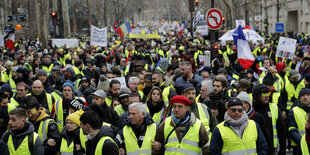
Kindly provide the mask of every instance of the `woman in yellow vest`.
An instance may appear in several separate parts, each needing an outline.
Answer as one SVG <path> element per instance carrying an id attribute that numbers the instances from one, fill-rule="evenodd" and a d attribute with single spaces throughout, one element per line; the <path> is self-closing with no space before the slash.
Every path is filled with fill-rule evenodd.
<path id="1" fill-rule="evenodd" d="M 164 119 L 163 115 L 164 117 L 163 113 L 165 109 L 165 104 L 163 98 L 162 92 L 160 88 L 154 86 L 151 90 L 147 97 L 146 101 L 147 107 L 148 110 L 154 122 L 158 125 L 160 124 L 160 122 Z"/>
<path id="2" fill-rule="evenodd" d="M 67 155 L 73 154 L 74 146 L 74 140 L 76 133 L 79 133 L 80 121 L 80 117 L 83 113 L 83 111 L 79 110 L 81 111 L 77 111 L 69 115 L 66 119 L 66 125 L 63 129 L 61 135 L 62 137 L 60 149 L 60 154 L 63 155 Z"/>

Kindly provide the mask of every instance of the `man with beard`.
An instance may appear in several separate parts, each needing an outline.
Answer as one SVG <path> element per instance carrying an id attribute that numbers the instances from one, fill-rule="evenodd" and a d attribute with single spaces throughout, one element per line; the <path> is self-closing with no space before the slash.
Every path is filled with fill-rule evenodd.
<path id="1" fill-rule="evenodd" d="M 210 108 L 211 108 L 213 113 L 214 113 L 217 118 L 218 121 L 220 122 L 224 121 L 224 115 L 226 111 L 226 107 L 225 106 L 229 100 L 230 97 L 228 96 L 227 87 L 227 79 L 222 75 L 217 75 L 213 80 L 213 94 L 209 97 L 210 101 L 206 102 L 206 105 Z"/>
<path id="2" fill-rule="evenodd" d="M 42 82 L 44 86 L 45 91 L 48 93 L 52 93 L 54 90 L 53 86 L 50 84 L 50 82 L 47 77 L 49 77 L 46 75 L 48 75 L 46 71 L 44 69 L 40 69 L 36 75 L 36 78 Z"/>
<path id="3" fill-rule="evenodd" d="M 55 100 L 53 96 L 45 92 L 44 87 L 41 81 L 39 80 L 35 80 L 33 83 L 32 88 L 32 92 L 29 94 L 26 95 L 30 95 L 34 96 L 41 105 L 42 106 L 46 109 L 48 109 L 50 111 L 52 110 L 53 102 L 54 104 Z"/>
<path id="4" fill-rule="evenodd" d="M 203 104 L 199 103 L 196 102 L 196 91 L 193 85 L 191 84 L 187 84 L 183 86 L 183 91 L 182 95 L 186 97 L 191 103 L 191 111 L 195 114 L 196 118 L 200 119 L 203 124 L 205 127 L 209 136 L 209 133 L 213 131 L 213 130 L 216 126 L 218 124 L 217 120 L 215 116 L 207 106 Z"/>
<path id="5" fill-rule="evenodd" d="M 176 81 L 174 87 L 175 87 L 178 94 L 181 94 L 182 92 L 182 88 L 184 84 L 189 83 L 190 80 L 196 81 L 197 85 L 197 89 L 196 87 L 197 92 L 196 93 L 200 92 L 201 81 L 203 81 L 203 78 L 197 74 L 194 74 L 193 72 L 191 63 L 184 61 L 179 66 L 179 67 L 181 70 L 182 76 L 176 79 Z M 198 95 L 197 93 L 196 95 Z"/>
<path id="6" fill-rule="evenodd" d="M 23 101 L 21 99 L 26 96 L 26 93 L 27 95 L 29 89 L 28 85 L 23 82 L 21 82 L 17 84 L 17 91 L 14 96 L 10 99 L 10 104 L 11 104 L 17 107 L 20 105 L 22 106 L 21 102 Z"/>
<path id="7" fill-rule="evenodd" d="M 122 87 L 124 88 L 121 88 L 118 94 L 118 98 L 120 103 L 120 105 L 116 106 L 114 110 L 116 111 L 119 116 L 128 111 L 129 99 L 129 95 L 132 93 L 130 89 L 126 87 Z"/>
<path id="8" fill-rule="evenodd" d="M 167 86 L 165 85 L 166 81 L 164 81 L 164 76 L 163 72 L 162 72 L 158 70 L 157 70 L 153 73 L 152 77 L 152 81 L 153 85 L 158 87 L 162 90 L 165 104 L 167 105 L 169 104 L 169 100 L 176 95 L 177 95 L 175 91 L 171 86 Z M 146 95 L 148 95 L 147 93 Z"/>
<path id="9" fill-rule="evenodd" d="M 105 100 L 106 104 L 109 106 L 111 106 L 112 102 L 112 101 L 115 97 L 116 99 L 119 92 L 121 85 L 119 81 L 114 79 L 109 83 L 109 91 L 107 92 L 107 96 Z"/>

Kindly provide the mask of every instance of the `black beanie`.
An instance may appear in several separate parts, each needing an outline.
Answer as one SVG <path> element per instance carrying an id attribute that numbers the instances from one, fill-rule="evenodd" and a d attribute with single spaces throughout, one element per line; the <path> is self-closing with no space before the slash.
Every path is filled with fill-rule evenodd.
<path id="1" fill-rule="evenodd" d="M 301 96 L 305 94 L 310 94 L 310 89 L 308 88 L 302 88 L 299 93 L 299 100 Z"/>
<path id="2" fill-rule="evenodd" d="M 227 105 L 227 107 L 234 106 L 240 106 L 238 105 L 243 106 L 243 104 L 241 100 L 237 98 L 233 97 L 232 96 Z"/>

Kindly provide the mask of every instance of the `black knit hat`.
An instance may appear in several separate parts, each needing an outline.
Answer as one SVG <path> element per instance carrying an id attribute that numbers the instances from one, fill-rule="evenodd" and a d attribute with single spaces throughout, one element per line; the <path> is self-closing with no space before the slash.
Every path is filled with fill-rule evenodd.
<path id="1" fill-rule="evenodd" d="M 310 94 L 310 89 L 308 88 L 302 88 L 299 93 L 299 99 L 302 95 L 306 94 Z"/>

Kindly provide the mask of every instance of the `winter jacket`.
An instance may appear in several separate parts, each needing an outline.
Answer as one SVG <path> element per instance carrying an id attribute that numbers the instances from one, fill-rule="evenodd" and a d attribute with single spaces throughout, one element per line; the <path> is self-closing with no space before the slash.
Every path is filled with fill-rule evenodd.
<path id="1" fill-rule="evenodd" d="M 6 142 L 7 144 L 7 140 L 10 134 L 11 135 L 12 135 L 13 144 L 15 149 L 17 149 L 21 144 L 25 138 L 27 136 L 34 132 L 34 128 L 32 124 L 27 121 L 26 122 L 24 128 L 20 130 L 25 130 L 24 132 L 15 134 L 10 128 L 2 137 L 2 140 Z M 43 144 L 39 136 L 38 135 L 37 139 L 33 139 L 35 140 L 35 143 L 33 147 L 32 155 L 40 155 L 44 154 L 44 149 Z"/>
<path id="2" fill-rule="evenodd" d="M 43 83 L 44 87 L 44 89 L 47 93 L 51 93 L 55 90 L 54 89 L 49 80 L 47 78 L 46 82 Z"/>
<path id="3" fill-rule="evenodd" d="M 1 154 L 4 155 L 10 155 L 10 153 L 7 145 L 4 141 L 0 139 L 0 146 Z"/>
<path id="4" fill-rule="evenodd" d="M 211 140 L 210 149 L 210 154 L 215 155 L 221 155 L 222 150 L 223 146 L 223 140 L 220 132 L 217 126 L 213 131 Z M 268 149 L 267 143 L 262 132 L 258 124 L 256 122 L 257 133 L 257 137 L 256 146 L 257 154 L 262 155 L 267 155 L 267 147 Z M 224 126 L 231 127 L 231 125 L 225 121 Z"/>
<path id="5" fill-rule="evenodd" d="M 100 139 L 104 136 L 108 136 L 112 138 L 112 139 L 115 137 L 113 129 L 107 126 L 102 126 L 97 134 L 94 138 L 90 139 L 87 140 L 86 145 L 86 154 L 89 155 L 94 155 L 95 153 L 96 147 Z M 102 148 L 102 152 L 105 154 L 113 155 L 117 155 L 119 154 L 119 150 L 117 145 L 113 142 L 109 140 L 106 140 Z"/>
<path id="6" fill-rule="evenodd" d="M 210 99 L 203 102 L 207 105 L 207 107 L 211 109 L 215 109 L 218 110 L 218 115 L 216 116 L 219 123 L 220 122 L 224 121 L 224 115 L 226 111 L 225 103 L 229 101 L 230 97 L 229 98 L 228 93 L 225 89 L 225 91 L 223 91 L 218 94 L 213 94 L 208 98 Z"/>
<path id="7" fill-rule="evenodd" d="M 163 121 L 158 127 L 156 132 L 155 141 L 160 142 L 162 145 L 162 150 L 158 151 L 152 150 L 152 154 L 162 154 L 162 152 L 164 148 L 164 145 L 163 147 L 165 140 L 164 134 L 165 122 L 167 121 Z M 207 132 L 203 124 L 201 124 L 199 131 L 199 147 L 202 148 L 202 154 L 206 154 L 207 153 L 207 149 L 205 146 L 209 140 Z M 188 125 L 192 126 L 195 122 L 197 119 L 194 114 L 195 113 L 191 113 L 190 116 L 189 124 Z M 175 129 L 176 135 L 179 141 L 183 139 L 182 138 L 179 133 L 178 130 L 179 127 L 178 127 Z M 176 125 L 172 118 L 171 121 L 170 125 L 173 127 L 177 126 Z M 183 134 L 185 135 L 188 130 Z"/>
<path id="8" fill-rule="evenodd" d="M 264 120 L 266 125 L 265 128 L 267 131 L 267 133 L 268 137 L 272 137 L 270 139 L 266 139 L 268 144 L 268 154 L 273 154 L 274 150 L 273 136 L 273 128 L 271 115 L 271 111 L 269 107 L 269 104 L 264 105 L 260 104 L 254 103 L 254 107 L 255 111 L 263 115 L 264 116 Z M 278 139 L 279 139 L 280 150 L 279 154 L 285 154 L 286 146 L 286 141 L 287 131 L 284 120 L 282 116 L 282 113 L 278 107 L 278 118 L 276 123 Z"/>
<path id="9" fill-rule="evenodd" d="M 44 108 L 49 110 L 47 99 L 46 95 L 46 91 L 44 91 L 39 95 L 32 94 L 34 93 L 32 91 L 31 95 L 35 97 L 36 97 L 37 101 L 41 104 L 42 108 L 43 106 Z M 53 96 L 52 97 L 52 104 L 56 103 L 55 102 L 55 100 Z"/>
<path id="10" fill-rule="evenodd" d="M 48 128 L 47 136 L 46 140 L 43 141 L 45 155 L 52 154 L 56 154 L 59 149 L 61 141 L 61 135 L 59 132 L 58 127 L 54 121 L 49 121 Z M 37 119 L 34 122 L 30 122 L 32 123 L 34 127 L 34 131 L 38 133 L 39 127 L 42 121 L 44 121 L 48 119 L 52 119 L 52 117 L 45 113 L 46 109 L 42 107 L 38 110 L 40 110 L 40 113 Z M 51 146 L 47 144 L 47 141 L 50 139 L 54 139 L 56 143 L 56 145 L 55 146 Z"/>
<path id="11" fill-rule="evenodd" d="M 181 94 L 182 92 L 183 87 L 184 85 L 189 83 L 189 81 L 185 80 L 182 76 L 178 78 L 177 78 L 175 83 L 174 86 L 175 87 L 178 94 Z M 202 81 L 204 80 L 202 77 L 197 74 L 193 74 L 193 79 L 197 81 L 198 83 L 198 90 L 196 90 L 196 92 L 200 92 L 201 82 Z"/>
<path id="12" fill-rule="evenodd" d="M 288 126 L 290 130 L 288 132 L 288 138 L 290 138 L 299 145 L 302 137 L 299 132 L 298 128 L 297 123 L 294 116 L 293 109 L 291 109 L 287 115 L 287 126 Z M 301 108 L 307 113 L 309 113 L 310 111 L 310 107 L 307 107 L 303 106 L 299 101 L 297 105 L 297 106 Z"/>

